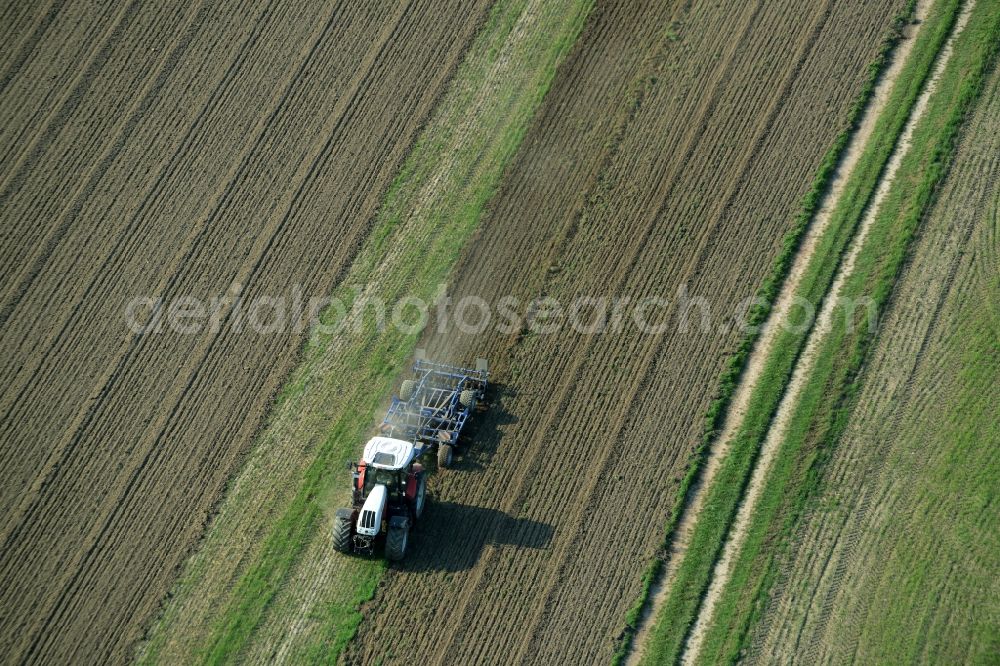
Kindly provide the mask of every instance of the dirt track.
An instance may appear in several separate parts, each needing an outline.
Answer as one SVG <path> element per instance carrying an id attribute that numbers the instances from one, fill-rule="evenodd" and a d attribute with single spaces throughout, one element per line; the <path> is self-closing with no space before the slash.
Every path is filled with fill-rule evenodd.
<path id="1" fill-rule="evenodd" d="M 134 296 L 222 296 L 239 284 L 246 299 L 262 294 L 281 296 L 295 283 L 307 294 L 327 294 L 348 265 L 390 180 L 485 13 L 486 3 L 401 3 L 388 8 L 360 3 L 233 1 L 219 4 L 131 3 L 96 7 L 79 3 L 50 7 L 18 3 L 9 8 L 13 38 L 0 59 L 3 100 L 0 267 L 0 338 L 4 384 L 0 398 L 0 464 L 3 469 L 0 577 L 0 649 L 6 661 L 122 660 L 157 607 L 228 476 L 257 429 L 299 346 L 294 330 L 266 336 L 222 327 L 221 333 L 131 335 L 123 324 L 123 305 Z"/>
<path id="2" fill-rule="evenodd" d="M 922 646 L 924 658 L 960 663 L 977 661 L 975 650 L 991 649 L 967 638 L 975 622 L 989 622 L 987 609 L 995 606 L 996 580 L 989 572 L 989 561 L 975 554 L 996 535 L 954 541 L 953 530 L 961 512 L 952 505 L 963 497 L 928 496 L 934 471 L 953 443 L 932 436 L 958 398 L 969 340 L 956 332 L 970 316 L 962 310 L 995 304 L 997 266 L 1000 157 L 996 120 L 1000 115 L 1000 70 L 995 70 L 969 123 L 940 197 L 930 214 L 883 324 L 850 424 L 826 471 L 822 498 L 797 530 L 776 589 L 754 635 L 751 662 L 760 663 L 791 660 L 834 664 L 845 660 L 880 661 L 887 646 L 871 639 L 896 603 L 923 620 L 913 624 L 912 645 Z M 925 565 L 933 572 L 922 581 L 943 584 L 943 589 L 904 586 L 894 579 L 915 577 Z M 948 476 L 958 479 L 972 452 L 963 450 Z M 919 561 L 899 564 L 911 542 L 919 544 Z M 988 396 L 992 388 L 981 385 L 972 389 Z M 891 602 L 879 600 L 889 586 Z"/>
<path id="3" fill-rule="evenodd" d="M 638 335 L 634 328 L 584 338 L 573 333 L 430 339 L 432 352 L 457 358 L 488 354 L 502 386 L 491 411 L 473 434 L 475 446 L 455 470 L 434 477 L 436 499 L 415 540 L 413 557 L 385 578 L 347 655 L 348 662 L 513 663 L 598 663 L 609 660 L 626 610 L 637 597 L 640 575 L 662 540 L 662 526 L 696 441 L 725 354 L 739 339 L 731 321 L 739 302 L 755 292 L 826 148 L 846 122 L 847 107 L 899 2 L 795 8 L 768 3 L 721 7 L 599 6 L 573 55 L 562 69 L 481 233 L 462 258 L 453 287 L 453 297 L 474 294 L 487 298 L 551 296 L 567 304 L 576 295 L 674 298 L 680 286 L 710 301 L 718 318 L 709 333 L 679 332 L 674 325 L 658 335 Z"/>

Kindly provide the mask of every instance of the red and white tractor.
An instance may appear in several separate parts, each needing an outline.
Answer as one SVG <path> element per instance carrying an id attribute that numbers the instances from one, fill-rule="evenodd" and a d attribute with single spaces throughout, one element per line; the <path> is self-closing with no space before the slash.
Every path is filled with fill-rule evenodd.
<path id="1" fill-rule="evenodd" d="M 353 466 L 353 495 L 352 508 L 342 508 L 336 512 L 333 531 L 333 547 L 342 553 L 374 554 L 376 542 L 383 542 L 386 559 L 397 561 L 403 559 L 407 550 L 410 529 L 423 512 L 426 500 L 426 474 L 421 464 L 415 461 L 420 452 L 411 442 L 380 436 L 371 438 L 366 445 L 362 460 Z"/>

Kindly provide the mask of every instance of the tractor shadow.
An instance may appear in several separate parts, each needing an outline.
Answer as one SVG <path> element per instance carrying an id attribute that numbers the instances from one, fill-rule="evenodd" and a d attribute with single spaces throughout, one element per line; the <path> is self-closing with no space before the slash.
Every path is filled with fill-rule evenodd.
<path id="1" fill-rule="evenodd" d="M 449 502 L 430 501 L 423 516 L 411 534 L 411 543 L 405 559 L 397 568 L 406 571 L 420 572 L 435 571 L 453 572 L 470 569 L 477 563 L 486 545 L 513 547 L 517 549 L 545 549 L 550 545 L 554 529 L 551 525 L 534 520 L 512 517 L 498 510 Z"/>
<path id="2" fill-rule="evenodd" d="M 478 471 L 488 467 L 503 438 L 503 427 L 518 422 L 517 417 L 507 411 L 504 407 L 505 400 L 512 398 L 516 395 L 514 389 L 502 384 L 491 384 L 488 388 L 485 405 L 472 415 L 461 435 L 461 446 L 450 469 L 462 472 Z"/>

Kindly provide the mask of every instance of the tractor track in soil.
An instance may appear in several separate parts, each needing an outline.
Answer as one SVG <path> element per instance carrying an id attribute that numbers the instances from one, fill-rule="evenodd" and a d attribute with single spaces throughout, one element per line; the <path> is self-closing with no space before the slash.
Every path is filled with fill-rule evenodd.
<path id="1" fill-rule="evenodd" d="M 881 176 L 873 198 L 866 209 L 864 217 L 842 261 L 791 377 L 763 444 L 732 526 L 729 530 L 722 553 L 713 570 L 712 579 L 700 606 L 697 618 L 686 641 L 682 661 L 689 665 L 696 661 L 716 604 L 731 572 L 732 563 L 742 545 L 752 515 L 772 462 L 787 429 L 792 411 L 812 368 L 820 345 L 832 325 L 832 316 L 845 281 L 850 276 L 857 257 L 866 240 L 868 231 L 876 219 L 882 202 L 893 183 L 903 157 L 909 149 L 914 129 L 922 118 L 939 79 L 950 58 L 954 41 L 961 33 L 975 4 L 974 0 L 965 4 L 955 26 L 944 47 L 938 55 L 931 75 L 915 104 L 905 127 Z M 929 10 L 929 3 L 924 3 L 923 12 Z"/>
<path id="2" fill-rule="evenodd" d="M 239 284 L 246 300 L 301 285 L 304 294 L 329 294 L 367 233 L 375 208 L 484 14 L 486 4 L 396 3 L 389 12 L 348 4 L 243 0 L 220 4 L 119 5 L 123 14 L 93 14 L 94 23 L 61 24 L 64 8 L 35 18 L 37 37 L 29 36 L 7 68 L 4 80 L 11 90 L 34 83 L 47 64 L 36 53 L 79 41 L 79 65 L 32 96 L 4 96 L 4 116 L 24 119 L 2 145 L 8 152 L 2 190 L 4 281 L 2 339 L 4 388 L 0 403 L 0 458 L 5 469 L 3 539 L 0 628 L 5 658 L 20 661 L 123 659 L 148 623 L 297 355 L 301 336 L 292 331 L 249 339 L 225 327 L 216 335 L 130 334 L 122 319 L 124 304 L 134 296 L 221 296 Z"/>
<path id="3" fill-rule="evenodd" d="M 599 5 L 552 89 L 476 239 L 460 260 L 451 289 L 454 299 L 471 293 L 492 301 L 510 294 L 525 302 L 542 293 L 567 302 L 575 296 L 674 296 L 679 287 L 713 298 L 727 315 L 756 291 L 825 148 L 846 121 L 847 106 L 898 4 L 886 2 L 856 12 L 834 4 L 805 8 L 747 2 L 737 7 Z M 571 333 L 435 337 L 426 340 L 431 354 L 457 358 L 488 355 L 500 386 L 492 408 L 475 427 L 466 458 L 432 481 L 436 499 L 415 536 L 413 557 L 386 575 L 345 658 L 354 664 L 415 658 L 432 663 L 589 662 L 611 659 L 622 617 L 636 596 L 642 571 L 662 541 L 658 530 L 620 530 L 622 515 L 641 525 L 661 525 L 674 501 L 679 479 L 698 443 L 701 421 L 726 354 L 739 339 L 729 315 L 718 329 L 699 336 L 670 329 L 653 336 L 609 332 L 586 338 Z"/>
<path id="4" fill-rule="evenodd" d="M 898 474 L 887 462 L 897 456 L 901 433 L 914 430 L 912 415 L 924 409 L 923 402 L 943 390 L 939 383 L 949 372 L 938 359 L 941 342 L 948 339 L 956 302 L 968 302 L 972 287 L 986 284 L 975 272 L 992 253 L 987 233 L 988 211 L 996 215 L 998 160 L 995 121 L 1000 104 L 1000 70 L 995 69 L 978 108 L 972 115 L 939 198 L 916 242 L 913 258 L 900 279 L 870 364 L 865 370 L 864 385 L 848 429 L 829 466 L 821 506 L 836 502 L 837 510 L 815 510 L 806 516 L 784 561 L 776 588 L 754 633 L 751 661 L 786 660 L 801 655 L 815 664 L 852 656 L 858 647 L 857 635 L 838 634 L 842 640 L 831 640 L 843 623 L 871 610 L 869 600 L 859 593 L 863 578 L 880 567 L 872 562 L 872 535 L 883 533 L 887 518 L 907 509 L 889 504 L 899 501 L 893 488 Z"/>
<path id="5" fill-rule="evenodd" d="M 751 395 L 761 376 L 780 329 L 777 323 L 786 320 L 792 308 L 792 301 L 816 247 L 826 228 L 843 190 L 869 139 L 914 43 L 915 31 L 911 30 L 898 45 L 892 61 L 872 93 L 871 99 L 848 144 L 834 174 L 828 191 L 802 241 L 794 262 L 773 306 L 772 313 L 764 324 L 736 388 L 715 445 L 707 456 L 701 473 L 691 492 L 691 500 L 681 514 L 663 571 L 651 590 L 649 604 L 643 614 L 626 663 L 637 664 L 641 660 L 655 620 L 658 616 L 688 547 L 708 490 L 745 416 Z M 922 21 L 929 7 L 929 2 L 923 2 L 917 8 L 916 19 Z"/>

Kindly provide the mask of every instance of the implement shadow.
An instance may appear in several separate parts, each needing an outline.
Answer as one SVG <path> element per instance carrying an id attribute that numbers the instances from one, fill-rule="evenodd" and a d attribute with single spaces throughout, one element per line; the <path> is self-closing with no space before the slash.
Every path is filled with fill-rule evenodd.
<path id="1" fill-rule="evenodd" d="M 518 419 L 512 414 L 505 410 L 503 404 L 505 400 L 515 395 L 514 390 L 502 384 L 491 383 L 487 391 L 486 399 L 481 409 L 476 411 L 468 422 L 461 436 L 461 445 L 452 466 L 453 470 L 464 472 L 483 470 L 488 467 L 503 438 L 503 426 L 517 423 Z"/>
<path id="2" fill-rule="evenodd" d="M 486 545 L 510 547 L 518 549 L 546 549 L 551 541 L 553 530 L 551 525 L 533 520 L 512 517 L 498 510 L 455 503 L 430 501 L 427 505 L 423 516 L 411 534 L 410 546 L 405 560 L 396 565 L 399 570 L 416 572 L 439 571 L 452 572 L 470 569 L 476 564 Z"/>

